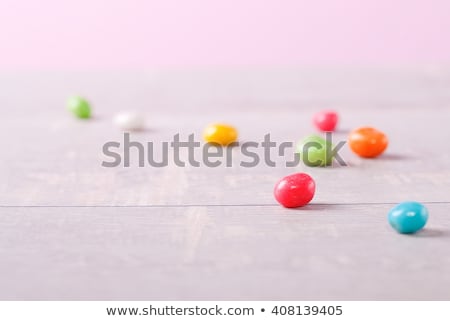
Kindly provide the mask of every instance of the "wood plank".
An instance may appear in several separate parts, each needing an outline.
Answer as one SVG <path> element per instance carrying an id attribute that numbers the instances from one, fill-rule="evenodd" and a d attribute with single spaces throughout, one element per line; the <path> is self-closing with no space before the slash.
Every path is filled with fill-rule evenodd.
<path id="1" fill-rule="evenodd" d="M 450 250 L 448 246 L 450 237 L 449 204 L 428 204 L 431 215 L 428 227 L 416 235 L 408 236 L 396 234 L 387 224 L 386 214 L 391 205 L 310 205 L 302 210 L 285 210 L 275 206 L 225 207 L 98 208 L 0 208 L 1 245 L 0 299 L 139 300 L 242 300 L 307 300 L 316 299 L 387 300 L 391 299 L 416 300 L 450 300 Z"/>
<path id="2" fill-rule="evenodd" d="M 390 139 L 390 145 L 385 155 L 375 160 L 361 159 L 350 152 L 347 145 L 342 150 L 342 156 L 349 166 L 332 168 L 310 168 L 300 165 L 295 168 L 286 168 L 284 164 L 285 158 L 272 156 L 279 162 L 277 168 L 270 167 L 262 162 L 255 169 L 238 167 L 241 160 L 248 160 L 237 150 L 233 153 L 234 165 L 231 169 L 223 166 L 217 168 L 193 167 L 139 168 L 136 154 L 130 168 L 103 168 L 101 162 L 108 159 L 102 154 L 102 145 L 109 141 L 123 142 L 122 133 L 107 120 L 95 120 L 86 123 L 73 120 L 64 115 L 21 119 L 13 118 L 0 129 L 0 136 L 9 138 L 1 143 L 4 154 L 0 169 L 1 178 L 0 189 L 1 194 L 0 205 L 143 205 L 274 204 L 272 189 L 276 181 L 284 175 L 298 171 L 307 171 L 317 180 L 318 188 L 315 201 L 319 203 L 360 203 L 395 202 L 411 199 L 422 201 L 450 201 L 450 154 L 445 152 L 450 136 L 447 124 L 450 118 L 450 111 L 444 110 L 437 115 L 423 110 L 393 110 L 388 113 L 381 113 L 376 110 L 358 111 L 342 110 L 342 130 L 333 137 L 334 141 L 346 140 L 347 130 L 369 123 L 385 131 Z M 259 113 L 257 122 L 253 113 L 229 112 L 228 116 L 241 131 L 241 142 L 251 141 L 262 142 L 265 134 L 270 133 L 276 142 L 295 142 L 304 136 L 314 132 L 309 121 L 313 110 L 299 110 L 293 118 L 291 112 L 280 113 L 269 111 Z M 175 134 L 180 133 L 185 140 L 191 132 L 200 137 L 204 125 L 221 117 L 210 115 L 181 113 L 177 119 L 161 112 L 157 117 L 159 122 L 156 130 L 131 135 L 132 139 L 143 143 L 154 142 L 156 151 L 161 152 L 161 141 L 172 141 Z M 261 147 L 256 150 L 262 160 L 264 151 Z M 182 157 L 187 163 L 187 151 L 183 152 Z M 196 153 L 196 158 L 201 159 L 200 153 Z"/>

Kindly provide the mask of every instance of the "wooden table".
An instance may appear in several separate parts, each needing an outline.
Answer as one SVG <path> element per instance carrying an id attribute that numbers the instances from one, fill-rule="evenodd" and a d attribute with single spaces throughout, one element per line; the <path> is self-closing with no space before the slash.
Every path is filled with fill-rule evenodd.
<path id="1" fill-rule="evenodd" d="M 0 299 L 53 300 L 242 300 L 390 300 L 450 300 L 450 70 L 435 67 L 418 69 L 349 70 L 343 69 L 117 72 L 24 72 L 0 74 L 0 104 L 2 108 L 0 132 Z M 171 140 L 174 134 L 199 136 L 209 122 L 223 121 L 233 123 L 240 130 L 240 141 L 261 141 L 268 132 L 276 142 L 293 142 L 314 131 L 310 120 L 314 112 L 323 108 L 336 108 L 341 114 L 340 128 L 333 137 L 334 142 L 345 140 L 349 130 L 362 125 L 372 125 L 384 131 L 390 137 L 390 147 L 381 158 L 369 160 L 357 158 L 345 145 L 341 154 L 349 166 L 285 168 L 280 157 L 275 168 L 262 163 L 253 168 L 239 167 L 240 151 L 233 151 L 233 167 L 138 167 L 135 161 L 130 168 L 107 168 L 100 166 L 103 160 L 102 145 L 109 141 L 122 141 L 124 135 L 110 121 L 119 110 L 138 110 L 146 114 L 148 129 L 130 136 L 135 141 L 160 143 Z M 303 170 L 316 178 L 317 195 L 309 206 L 295 210 L 285 209 L 276 204 L 272 192 L 275 183 L 281 176 Z M 417 235 L 398 235 L 387 223 L 387 212 L 396 202 L 414 200 L 425 203 L 430 213 L 429 225 Z M 66 97 L 78 92 L 92 100 L 96 116 L 87 122 L 74 119 L 64 108 Z"/>

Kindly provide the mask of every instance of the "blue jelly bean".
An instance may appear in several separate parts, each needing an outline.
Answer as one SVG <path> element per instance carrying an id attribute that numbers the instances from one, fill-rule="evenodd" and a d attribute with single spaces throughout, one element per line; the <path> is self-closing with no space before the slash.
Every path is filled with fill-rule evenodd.
<path id="1" fill-rule="evenodd" d="M 422 229 L 425 225 L 428 219 L 428 211 L 425 206 L 417 202 L 404 202 L 397 205 L 389 211 L 388 218 L 390 225 L 400 233 L 408 234 L 409 233 L 414 233 Z"/>

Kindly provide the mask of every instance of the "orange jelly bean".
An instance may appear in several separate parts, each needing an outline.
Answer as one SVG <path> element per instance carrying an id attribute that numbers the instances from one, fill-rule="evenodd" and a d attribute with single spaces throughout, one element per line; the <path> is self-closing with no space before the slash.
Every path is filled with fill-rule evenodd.
<path id="1" fill-rule="evenodd" d="M 358 155 L 365 158 L 373 158 L 378 156 L 384 152 L 388 145 L 388 140 L 386 135 L 382 132 L 374 128 L 368 127 L 364 127 L 353 130 L 350 134 L 348 140 L 349 145 L 352 151 Z"/>
<path id="2" fill-rule="evenodd" d="M 237 130 L 232 126 L 226 124 L 222 124 L 212 124 L 206 127 L 203 134 L 204 139 L 208 143 L 212 143 L 226 146 L 236 141 L 238 136 Z"/>

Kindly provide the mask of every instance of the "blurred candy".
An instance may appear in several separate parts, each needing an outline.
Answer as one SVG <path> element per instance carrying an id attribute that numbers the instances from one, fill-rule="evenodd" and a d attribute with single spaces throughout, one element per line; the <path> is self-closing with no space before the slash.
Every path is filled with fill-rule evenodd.
<path id="1" fill-rule="evenodd" d="M 237 130 L 233 127 L 229 125 L 225 124 L 218 123 L 216 124 L 212 124 L 206 127 L 203 134 L 204 140 L 208 143 L 213 143 L 226 146 L 236 141 L 238 136 Z"/>
<path id="2" fill-rule="evenodd" d="M 370 127 L 363 127 L 355 130 L 351 132 L 348 139 L 349 145 L 352 151 L 361 157 L 370 158 L 376 157 L 384 152 L 388 145 L 388 140 L 385 134 L 378 130 Z"/>
<path id="3" fill-rule="evenodd" d="M 315 191 L 315 183 L 313 179 L 307 174 L 303 173 L 296 173 L 283 178 L 275 185 L 274 192 L 275 199 L 283 206 L 289 208 L 301 207 L 309 203 L 312 199 L 314 195 Z"/>
<path id="4" fill-rule="evenodd" d="M 297 151 L 300 155 L 301 159 L 305 165 L 313 167 L 322 166 L 328 166 L 332 164 L 333 157 L 331 152 L 333 147 L 331 143 L 323 138 L 319 136 L 315 135 L 310 135 L 305 138 L 297 144 Z"/>
<path id="5" fill-rule="evenodd" d="M 117 126 L 123 130 L 134 131 L 138 131 L 144 129 L 145 125 L 145 121 L 143 116 L 138 113 L 132 112 L 124 112 L 117 114 L 114 118 L 114 122 Z"/>
<path id="6" fill-rule="evenodd" d="M 338 120 L 338 114 L 334 111 L 329 110 L 325 110 L 319 112 L 315 114 L 313 118 L 313 122 L 318 129 L 322 131 L 334 131 L 336 127 Z"/>
<path id="7" fill-rule="evenodd" d="M 390 225 L 400 233 L 414 233 L 422 229 L 425 225 L 428 219 L 428 211 L 425 206 L 417 202 L 404 202 L 397 205 L 389 211 L 388 218 Z"/>
<path id="8" fill-rule="evenodd" d="M 67 108 L 77 117 L 82 119 L 86 119 L 91 117 L 91 108 L 89 102 L 83 98 L 78 96 L 73 96 L 68 99 L 67 104 Z"/>

